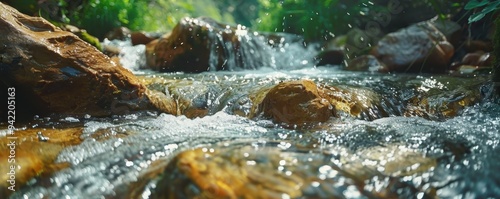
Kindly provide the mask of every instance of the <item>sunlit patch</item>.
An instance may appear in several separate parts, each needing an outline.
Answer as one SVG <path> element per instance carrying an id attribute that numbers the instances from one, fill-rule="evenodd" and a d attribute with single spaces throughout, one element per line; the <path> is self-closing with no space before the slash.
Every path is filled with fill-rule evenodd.
<path id="1" fill-rule="evenodd" d="M 423 81 L 421 86 L 417 88 L 418 91 L 423 92 L 427 92 L 432 89 L 438 89 L 443 90 L 441 89 L 446 89 L 446 86 L 440 82 L 439 83 L 436 79 L 428 78 Z"/>

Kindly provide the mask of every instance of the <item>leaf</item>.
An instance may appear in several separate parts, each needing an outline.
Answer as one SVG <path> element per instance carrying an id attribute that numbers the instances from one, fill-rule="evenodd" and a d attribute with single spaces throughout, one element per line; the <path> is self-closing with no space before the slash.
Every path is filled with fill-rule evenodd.
<path id="1" fill-rule="evenodd" d="M 491 3 L 484 8 L 481 12 L 485 13 L 486 14 L 495 10 L 499 8 L 500 4 L 500 1 L 496 1 L 496 2 Z"/>
<path id="2" fill-rule="evenodd" d="M 483 9 L 477 13 L 474 14 L 469 17 L 469 23 L 471 23 L 476 22 L 480 20 L 486 15 L 491 12 L 496 10 L 500 8 L 500 0 L 498 0 L 491 3 L 487 4 L 487 6 Z"/>
<path id="3" fill-rule="evenodd" d="M 472 0 L 470 1 L 465 5 L 464 9 L 469 10 L 481 7 L 486 5 L 490 2 L 488 0 L 484 0 L 480 1 L 476 0 Z"/>
<path id="4" fill-rule="evenodd" d="M 468 22 L 470 23 L 468 24 L 475 22 L 476 22 L 482 19 L 486 14 L 482 12 L 477 12 L 479 13 L 476 13 L 470 16 Z"/>

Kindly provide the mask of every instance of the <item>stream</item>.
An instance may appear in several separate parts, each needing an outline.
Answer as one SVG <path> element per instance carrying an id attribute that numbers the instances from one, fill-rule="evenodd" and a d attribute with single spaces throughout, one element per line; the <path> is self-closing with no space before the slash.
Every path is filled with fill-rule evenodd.
<path id="1" fill-rule="evenodd" d="M 144 46 L 128 47 L 121 56 L 123 65 L 148 82 L 151 89 L 160 91 L 177 98 L 189 99 L 207 116 L 192 118 L 147 112 L 107 118 L 94 118 L 52 117 L 36 118 L 28 125 L 39 128 L 83 127 L 80 144 L 63 149 L 55 161 L 61 163 L 68 162 L 69 166 L 49 176 L 32 179 L 27 186 L 13 194 L 10 198 L 161 198 L 171 193 L 179 198 L 191 196 L 201 191 L 189 184 L 174 184 L 165 178 L 178 170 L 163 170 L 180 152 L 202 148 L 203 153 L 221 154 L 221 169 L 234 163 L 232 158 L 245 161 L 248 172 L 253 171 L 250 167 L 255 167 L 264 175 L 282 175 L 286 177 L 250 182 L 265 190 L 273 190 L 265 196 L 283 198 L 369 198 L 390 197 L 394 194 L 401 198 L 494 198 L 500 195 L 500 161 L 499 154 L 500 106 L 488 97 L 489 87 L 484 77 L 472 75 L 463 76 L 413 74 L 383 74 L 367 72 L 351 72 L 340 70 L 337 66 L 315 67 L 311 60 L 316 52 L 314 48 L 306 49 L 299 44 L 285 47 L 273 58 L 273 63 L 283 63 L 283 66 L 264 67 L 256 70 L 212 71 L 198 74 L 172 73 L 160 73 L 140 69 Z M 368 89 L 380 95 L 381 106 L 363 113 L 356 117 L 341 113 L 339 118 L 332 118 L 326 122 L 305 127 L 285 127 L 262 117 L 250 118 L 246 117 L 251 111 L 250 95 L 283 81 L 309 79 L 320 84 L 345 88 Z M 404 114 L 410 98 L 418 96 L 427 98 L 429 107 L 462 99 L 465 88 L 486 96 L 477 103 L 459 110 L 457 116 L 449 117 L 437 112 L 430 111 L 422 117 Z M 301 182 L 301 193 L 296 197 L 289 190 L 288 183 L 290 179 Z M 160 174 L 148 177 L 148 173 L 157 168 L 161 168 Z M 8 131 L 2 130 L 0 135 L 4 136 Z"/>

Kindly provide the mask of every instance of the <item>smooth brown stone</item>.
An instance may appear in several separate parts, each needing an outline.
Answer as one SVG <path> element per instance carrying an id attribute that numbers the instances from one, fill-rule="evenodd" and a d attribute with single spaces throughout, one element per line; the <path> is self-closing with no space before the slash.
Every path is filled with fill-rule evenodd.
<path id="1" fill-rule="evenodd" d="M 61 30 L 42 18 L 27 16 L 10 7 L 0 3 L 0 42 L 0 77 L 3 81 L 4 86 L 14 87 L 16 91 L 16 105 L 21 113 L 24 109 L 24 115 L 33 115 L 64 114 L 80 116 L 87 114 L 94 116 L 108 116 L 116 114 L 125 114 L 136 111 L 153 110 L 162 112 L 173 113 L 176 109 L 171 102 L 161 101 L 165 99 L 153 94 L 129 71 L 113 61 L 94 47 L 80 39 L 75 35 L 69 32 Z M 3 110 L 8 106 L 2 106 Z"/>

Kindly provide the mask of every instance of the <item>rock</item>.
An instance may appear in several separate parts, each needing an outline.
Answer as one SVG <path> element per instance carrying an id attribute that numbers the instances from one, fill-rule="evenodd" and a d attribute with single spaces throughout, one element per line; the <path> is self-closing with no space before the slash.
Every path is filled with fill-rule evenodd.
<path id="1" fill-rule="evenodd" d="M 322 90 L 317 87 L 315 83 L 309 80 L 300 80 L 296 81 L 284 82 L 277 85 L 268 91 L 262 102 L 259 106 L 259 110 L 262 110 L 264 117 L 272 118 L 272 120 L 278 123 L 284 123 L 294 125 L 301 125 L 305 123 L 316 122 L 324 122 L 334 115 L 335 111 L 333 107 L 325 96 Z"/>
<path id="2" fill-rule="evenodd" d="M 80 144 L 82 140 L 80 137 L 84 129 L 77 127 L 79 128 L 55 129 L 48 129 L 36 128 L 19 131 L 14 131 L 14 135 L 0 136 L 0 157 L 5 161 L 0 168 L 1 173 L 0 178 L 0 198 L 7 198 L 7 194 L 14 193 L 9 191 L 3 192 L 9 185 L 7 180 L 10 176 L 5 174 L 10 173 L 10 165 L 8 162 L 11 149 L 8 144 L 15 143 L 14 152 L 15 157 L 11 157 L 15 162 L 15 177 L 16 185 L 15 190 L 18 191 L 32 178 L 43 175 L 49 175 L 54 172 L 69 166 L 65 163 L 56 163 L 55 161 L 60 151 L 67 147 Z M 45 141 L 40 139 L 40 135 L 44 137 Z"/>
<path id="3" fill-rule="evenodd" d="M 481 66 L 491 66 L 493 61 L 493 58 L 490 53 L 469 53 L 465 55 L 462 60 L 462 64 L 466 65 Z"/>
<path id="4" fill-rule="evenodd" d="M 145 51 L 146 63 L 147 67 L 151 67 L 154 66 L 156 58 L 156 55 L 155 50 L 156 46 L 160 40 L 161 39 L 156 39 L 152 41 L 145 45 L 146 47 Z"/>
<path id="5" fill-rule="evenodd" d="M 481 87 L 488 81 L 487 76 L 479 76 L 472 78 L 462 77 L 464 78 L 455 77 L 451 78 L 447 76 L 442 76 L 440 77 L 413 80 L 406 83 L 410 85 L 414 85 L 415 89 L 415 94 L 410 97 L 404 102 L 406 105 L 403 115 L 409 117 L 415 117 L 415 116 L 433 120 L 443 120 L 455 117 L 461 113 L 464 109 L 477 103 L 482 100 Z"/>
<path id="6" fill-rule="evenodd" d="M 225 143 L 221 145 L 203 147 L 182 152 L 173 159 L 166 168 L 151 193 L 150 198 L 161 198 L 165 196 L 172 198 L 313 198 L 344 198 L 349 194 L 355 194 L 359 197 L 382 198 L 396 198 L 423 192 L 409 183 L 404 184 L 402 179 L 406 176 L 418 175 L 436 166 L 436 161 L 416 151 L 401 146 L 377 147 L 360 151 L 359 156 L 346 149 L 337 148 L 331 149 L 336 155 L 332 156 L 312 150 L 306 152 L 294 149 L 301 148 L 289 143 L 291 147 L 287 149 L 277 146 L 280 142 L 276 143 L 270 142 L 263 145 L 257 145 L 250 143 Z M 385 173 L 378 173 L 381 169 Z"/>
<path id="7" fill-rule="evenodd" d="M 343 69 L 350 71 L 362 71 L 381 72 L 385 72 L 388 70 L 387 69 L 382 62 L 381 64 L 378 59 L 372 55 L 362 55 L 351 60 L 347 63 L 345 68 Z"/>
<path id="8" fill-rule="evenodd" d="M 144 45 L 149 43 L 157 38 L 144 32 L 132 32 L 130 36 L 132 44 L 133 45 L 138 45 L 142 44 Z"/>
<path id="9" fill-rule="evenodd" d="M 106 38 L 109 40 L 125 40 L 130 37 L 131 33 L 131 30 L 125 27 L 119 27 L 115 28 L 111 31 L 105 34 L 105 38 Z"/>
<path id="10" fill-rule="evenodd" d="M 452 69 L 460 74 L 468 74 L 478 72 L 484 72 L 488 73 L 488 72 L 492 71 L 492 66 L 494 58 L 490 53 L 479 52 L 481 51 L 473 53 L 468 53 L 464 56 L 460 62 L 456 62 L 452 63 Z"/>
<path id="11" fill-rule="evenodd" d="M 387 104 L 386 105 L 384 101 L 380 95 L 370 89 L 344 86 L 343 87 L 337 86 L 331 86 L 321 85 L 320 88 L 323 92 L 329 101 L 335 108 L 338 113 L 345 113 L 349 116 L 354 117 L 365 120 L 372 120 L 384 117 L 391 115 L 399 115 L 399 110 L 391 110 Z"/>
<path id="12" fill-rule="evenodd" d="M 16 91 L 16 107 L 23 108 L 29 115 L 66 114 L 80 116 L 87 114 L 94 116 L 108 116 L 116 114 L 124 114 L 132 111 L 153 110 L 170 113 L 175 113 L 175 103 L 161 100 L 158 95 L 154 95 L 129 71 L 112 61 L 98 50 L 69 32 L 63 31 L 41 18 L 27 16 L 6 5 L 0 3 L 0 35 L 0 77 L 2 81 L 3 87 L 13 87 Z M 8 106 L 1 106 L 4 110 Z"/>
<path id="13" fill-rule="evenodd" d="M 386 65 L 389 71 L 402 72 L 417 72 L 442 73 L 448 70 L 450 60 L 454 52 L 454 47 L 448 42 L 443 34 L 437 30 L 437 28 L 429 22 L 422 22 L 400 30 L 396 32 L 390 33 L 381 39 L 374 48 L 371 53 L 373 55 L 383 63 Z"/>
<path id="14" fill-rule="evenodd" d="M 147 65 L 156 70 L 164 72 L 180 71 L 189 72 L 201 72 L 209 70 L 234 70 L 239 68 L 252 69 L 266 65 L 263 63 L 270 63 L 270 57 L 261 51 L 265 48 L 271 48 L 266 43 L 261 36 L 257 36 L 250 34 L 248 29 L 243 26 L 234 27 L 227 25 L 218 23 L 211 18 L 183 18 L 176 26 L 169 35 L 162 38 L 155 43 L 153 53 L 148 53 L 155 58 L 148 58 Z"/>
<path id="15" fill-rule="evenodd" d="M 387 110 L 382 104 L 381 97 L 373 91 L 366 89 L 350 87 L 338 87 L 321 85 L 317 85 L 313 82 L 309 80 L 298 80 L 283 82 L 270 88 L 262 88 L 258 94 L 250 95 L 253 104 L 249 116 L 250 118 L 259 117 L 269 118 L 278 123 L 282 123 L 286 126 L 300 126 L 326 121 L 331 117 L 338 117 L 338 113 L 344 113 L 349 116 L 367 120 L 372 120 L 394 114 L 392 110 Z"/>

